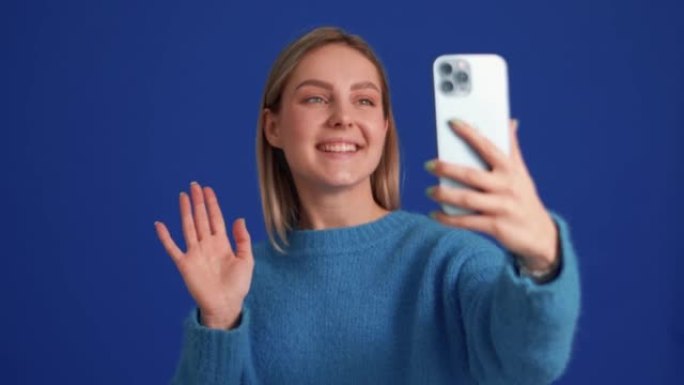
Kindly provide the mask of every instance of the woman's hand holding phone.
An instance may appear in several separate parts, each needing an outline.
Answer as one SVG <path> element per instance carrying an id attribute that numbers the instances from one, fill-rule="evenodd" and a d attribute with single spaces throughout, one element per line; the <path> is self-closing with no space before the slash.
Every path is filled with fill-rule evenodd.
<path id="1" fill-rule="evenodd" d="M 449 178 L 464 183 L 474 189 L 456 188 L 440 185 L 428 188 L 428 195 L 437 202 L 469 209 L 478 213 L 471 215 L 451 215 L 441 212 L 434 212 L 433 217 L 445 225 L 469 229 L 489 234 L 498 240 L 502 245 L 522 259 L 525 266 L 532 270 L 545 270 L 557 264 L 558 232 L 553 220 L 540 199 L 522 156 L 517 137 L 517 121 L 511 120 L 509 125 L 511 156 L 507 156 L 495 145 L 465 122 L 455 120 L 451 124 L 452 129 L 475 150 L 490 167 L 487 171 L 436 160 L 426 162 L 426 168 L 436 176 Z"/>
<path id="2" fill-rule="evenodd" d="M 254 264 L 250 238 L 244 219 L 238 219 L 234 222 L 232 230 L 236 246 L 235 252 L 228 238 L 224 221 L 218 201 L 213 189 L 193 182 L 191 185 L 192 209 L 190 199 L 185 192 L 181 192 L 179 199 L 183 233 L 187 249 L 185 253 L 181 251 L 172 238 L 166 226 L 160 222 L 155 222 L 157 234 L 163 246 L 178 268 L 191 295 L 194 299 L 200 311 L 201 323 L 209 328 L 226 329 L 235 327 L 241 314 L 244 299 L 250 288 Z"/>

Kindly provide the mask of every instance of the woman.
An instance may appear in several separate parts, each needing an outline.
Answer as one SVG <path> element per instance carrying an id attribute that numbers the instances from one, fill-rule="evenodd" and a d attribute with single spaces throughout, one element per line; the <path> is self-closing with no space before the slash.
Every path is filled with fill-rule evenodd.
<path id="1" fill-rule="evenodd" d="M 516 138 L 516 122 L 511 122 L 512 155 L 508 158 L 464 122 L 454 121 L 454 131 L 470 143 L 492 167 L 485 172 L 436 161 L 427 162 L 426 168 L 437 176 L 453 178 L 477 188 L 471 192 L 436 186 L 427 190 L 435 201 L 469 208 L 481 214 L 458 217 L 436 212 L 435 221 L 399 209 L 397 136 L 389 98 L 386 74 L 375 54 L 362 39 L 333 28 L 318 28 L 289 45 L 276 60 L 266 83 L 258 126 L 257 151 L 263 212 L 270 240 L 253 247 L 243 218 L 235 221 L 232 228 L 236 249 L 231 247 L 216 196 L 211 188 L 192 183 L 190 196 L 181 192 L 180 207 L 187 252 L 181 252 L 162 223 L 154 223 L 160 240 L 176 264 L 197 306 L 186 321 L 185 344 L 174 380 L 175 384 L 380 384 L 547 384 L 561 375 L 569 358 L 579 307 L 579 286 L 575 255 L 564 220 L 544 209 L 524 164 Z M 469 229 L 491 234 L 506 248 L 506 252 Z"/>

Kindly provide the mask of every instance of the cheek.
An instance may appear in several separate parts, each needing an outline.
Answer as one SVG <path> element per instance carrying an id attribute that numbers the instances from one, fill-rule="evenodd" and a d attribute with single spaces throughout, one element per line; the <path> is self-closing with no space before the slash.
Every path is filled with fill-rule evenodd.
<path id="1" fill-rule="evenodd" d="M 385 121 L 384 117 L 376 120 L 373 124 L 373 128 L 370 134 L 374 142 L 382 147 L 384 144 L 388 131 L 386 127 Z"/>
<path id="2" fill-rule="evenodd" d="M 322 118 L 321 114 L 314 111 L 308 111 L 303 109 L 293 108 L 290 109 L 282 122 L 283 126 L 283 132 L 285 140 L 295 144 L 309 138 L 315 132 L 314 128 L 320 124 Z"/>
<path id="3" fill-rule="evenodd" d="M 368 140 L 372 141 L 371 147 L 368 149 L 370 150 L 368 154 L 369 158 L 376 168 L 382 157 L 384 150 L 386 138 L 386 130 L 384 129 L 384 125 L 380 125 L 376 130 L 371 133 Z"/>
<path id="4" fill-rule="evenodd" d="M 307 133 L 311 130 L 307 130 L 306 123 L 307 125 L 307 119 L 294 115 L 289 117 L 289 119 L 282 121 L 282 129 L 281 131 L 284 143 L 286 147 L 290 147 L 295 146 L 305 140 Z"/>

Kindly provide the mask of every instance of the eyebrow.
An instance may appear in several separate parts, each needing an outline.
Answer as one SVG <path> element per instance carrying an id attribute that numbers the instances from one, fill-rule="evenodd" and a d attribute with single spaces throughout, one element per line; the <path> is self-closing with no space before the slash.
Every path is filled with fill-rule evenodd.
<path id="1" fill-rule="evenodd" d="M 333 86 L 329 83 L 321 80 L 313 79 L 309 79 L 301 82 L 295 89 L 296 90 L 304 86 L 310 85 L 311 86 L 315 86 L 329 90 L 332 90 Z M 356 83 L 351 86 L 351 90 L 368 89 L 373 89 L 380 93 L 381 93 L 380 89 L 371 81 L 365 81 Z"/>

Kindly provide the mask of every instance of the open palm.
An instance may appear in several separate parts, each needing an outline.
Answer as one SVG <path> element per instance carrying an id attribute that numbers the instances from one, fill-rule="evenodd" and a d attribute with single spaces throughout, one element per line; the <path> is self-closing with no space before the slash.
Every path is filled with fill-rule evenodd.
<path id="1" fill-rule="evenodd" d="M 228 238 L 224 220 L 214 191 L 209 187 L 202 187 L 194 181 L 191 185 L 192 209 L 190 199 L 185 192 L 181 192 L 179 199 L 182 226 L 187 252 L 182 252 L 171 237 L 169 231 L 162 222 L 154 222 L 160 240 L 179 270 L 190 293 L 199 307 L 203 324 L 209 327 L 229 328 L 234 326 L 241 312 L 243 301 L 250 288 L 254 264 L 250 238 L 244 219 L 237 219 L 232 226 L 236 247 L 234 252 Z"/>

